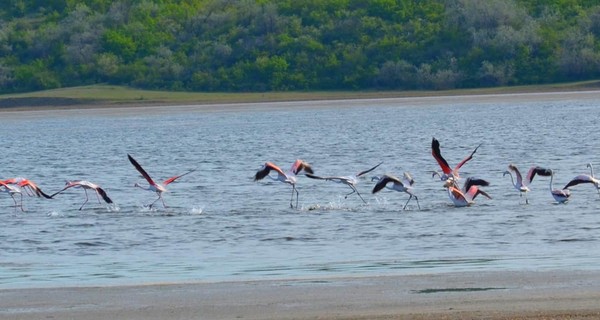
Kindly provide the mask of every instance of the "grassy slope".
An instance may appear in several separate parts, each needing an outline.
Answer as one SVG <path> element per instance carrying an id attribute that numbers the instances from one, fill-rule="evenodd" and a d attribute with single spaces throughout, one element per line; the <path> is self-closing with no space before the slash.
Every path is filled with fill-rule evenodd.
<path id="1" fill-rule="evenodd" d="M 594 90 L 600 88 L 600 81 L 581 82 L 560 84 L 472 89 L 465 89 L 442 91 L 346 91 L 310 92 L 275 92 L 253 93 L 203 93 L 154 91 L 142 90 L 119 86 L 99 85 L 57 89 L 18 94 L 0 95 L 0 107 L 47 107 L 67 105 L 101 105 L 106 106 L 117 105 L 184 104 L 246 103 L 252 102 L 315 100 L 377 98 L 454 95 L 489 94 L 535 92 Z"/>

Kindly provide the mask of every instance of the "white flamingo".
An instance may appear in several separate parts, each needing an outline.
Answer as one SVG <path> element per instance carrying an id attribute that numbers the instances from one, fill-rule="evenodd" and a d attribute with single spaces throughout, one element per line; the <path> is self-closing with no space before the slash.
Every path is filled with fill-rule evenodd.
<path id="1" fill-rule="evenodd" d="M 598 192 L 598 193 L 600 197 L 600 180 L 595 178 L 594 174 L 594 170 L 592 164 L 588 162 L 587 167 L 590 168 L 590 175 L 579 175 L 577 176 L 567 183 L 563 189 L 567 189 L 570 187 L 580 184 L 584 183 L 588 183 L 593 184 Z"/>
<path id="2" fill-rule="evenodd" d="M 372 191 L 373 194 L 377 193 L 385 187 L 391 190 L 408 193 L 409 197 L 403 208 L 404 211 L 410 201 L 414 196 L 417 203 L 419 210 L 421 209 L 419 203 L 418 198 L 413 192 L 413 187 L 414 181 L 409 173 L 404 172 L 402 180 L 392 175 L 387 174 L 380 177 L 376 176 L 371 179 L 373 181 L 378 180 Z"/>
<path id="3" fill-rule="evenodd" d="M 372 171 L 381 165 L 384 162 L 382 162 L 369 169 L 350 176 L 327 176 L 323 177 L 308 173 L 306 176 L 313 179 L 325 180 L 326 181 L 331 181 L 344 184 L 349 186 L 353 191 L 345 195 L 345 200 L 350 194 L 356 193 L 366 205 L 367 202 L 362 198 L 356 187 L 359 181 L 360 177 Z"/>
<path id="4" fill-rule="evenodd" d="M 155 192 L 159 197 L 147 207 L 151 208 L 160 198 L 163 204 L 164 209 L 167 207 L 162 197 L 162 193 L 167 192 L 166 186 L 171 183 L 180 178 L 186 175 L 195 171 L 196 170 L 191 170 L 185 173 L 167 179 L 161 183 L 156 183 L 141 166 L 132 156 L 128 154 L 128 158 L 129 160 L 141 175 L 145 178 L 149 185 L 145 188 L 137 183 L 134 184 L 134 187 L 138 187 L 144 190 Z"/>
<path id="5" fill-rule="evenodd" d="M 559 203 L 566 203 L 569 199 L 571 195 L 571 193 L 569 189 L 554 189 L 553 186 L 554 171 L 551 169 L 547 169 L 543 170 L 540 170 L 536 173 L 541 176 L 549 176 L 551 177 L 549 186 L 552 197 Z"/>
<path id="6" fill-rule="evenodd" d="M 523 179 L 520 172 L 516 166 L 512 164 L 508 164 L 508 170 L 503 173 L 503 176 L 509 174 L 514 188 L 520 192 L 520 197 L 525 196 L 526 204 L 528 204 L 527 194 L 530 190 L 529 186 L 538 172 L 544 172 L 546 169 L 537 166 L 533 166 L 529 169 L 525 179 Z M 515 181 L 512 173 L 514 173 L 516 177 L 516 183 Z"/>
<path id="7" fill-rule="evenodd" d="M 294 208 L 293 204 L 294 194 L 295 192 L 296 196 L 296 208 L 298 208 L 298 199 L 299 193 L 296 187 L 296 181 L 297 183 L 296 175 L 302 171 L 304 171 L 311 174 L 314 173 L 311 166 L 306 162 L 302 160 L 298 159 L 294 162 L 289 172 L 285 172 L 280 168 L 276 165 L 270 162 L 266 162 L 260 170 L 255 174 L 254 181 L 262 180 L 263 178 L 268 177 L 273 180 L 292 185 L 292 195 L 290 201 L 290 207 Z M 272 177 L 268 174 L 272 171 L 277 172 L 277 177 Z"/>
<path id="8" fill-rule="evenodd" d="M 66 186 L 61 190 L 50 196 L 52 197 L 61 193 L 66 190 L 70 188 L 81 188 L 85 191 L 86 199 L 79 209 L 80 211 L 88 201 L 89 199 L 88 195 L 87 190 L 94 190 L 97 196 L 99 204 L 100 202 L 101 204 L 100 197 L 108 204 L 112 204 L 113 202 L 108 196 L 106 192 L 99 186 L 95 184 L 88 181 L 82 180 L 77 180 L 73 181 L 66 181 Z"/>

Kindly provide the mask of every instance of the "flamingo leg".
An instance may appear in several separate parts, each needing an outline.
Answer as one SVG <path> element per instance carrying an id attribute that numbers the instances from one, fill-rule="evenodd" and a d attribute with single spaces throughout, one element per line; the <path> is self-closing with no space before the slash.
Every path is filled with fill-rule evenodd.
<path id="1" fill-rule="evenodd" d="M 11 193 L 10 195 L 14 202 L 15 212 L 18 206 L 19 208 L 19 205 L 18 205 L 16 200 L 14 196 L 15 195 Z M 21 209 L 23 212 L 23 209 L 21 205 Z"/>
<path id="2" fill-rule="evenodd" d="M 87 191 L 85 188 L 84 190 L 86 197 L 86 199 L 84 203 L 83 203 L 79 209 L 81 211 L 84 205 L 88 202 L 89 198 L 87 192 Z"/>
<path id="3" fill-rule="evenodd" d="M 346 197 L 351 194 L 354 193 L 356 193 L 366 205 L 367 203 L 363 198 L 356 188 L 352 186 L 350 187 L 354 190 L 353 192 L 346 195 Z"/>
<path id="4" fill-rule="evenodd" d="M 23 195 L 24 194 L 20 193 L 20 207 L 22 212 L 24 212 L 25 211 L 23 207 Z"/>
<path id="5" fill-rule="evenodd" d="M 353 191 L 345 195 L 345 199 L 347 199 L 348 196 L 352 194 L 357 192 L 357 190 L 353 187 L 350 185 L 349 186 Z"/>
<path id="6" fill-rule="evenodd" d="M 163 206 L 166 208 L 164 201 L 164 199 L 163 201 L 162 198 L 162 197 L 160 193 L 158 193 L 158 198 L 153 202 L 149 205 L 148 206 L 149 208 L 153 208 L 152 207 L 159 199 L 160 201 L 161 199 L 163 203 Z"/>
<path id="7" fill-rule="evenodd" d="M 410 195 L 409 199 L 408 199 L 403 208 L 403 210 L 406 210 L 406 208 L 411 199 L 412 199 L 413 195 Z"/>
<path id="8" fill-rule="evenodd" d="M 419 211 L 420 210 L 421 210 L 418 198 L 419 197 L 415 196 L 414 197 L 417 203 Z"/>
<path id="9" fill-rule="evenodd" d="M 296 195 L 296 208 L 298 208 L 298 203 L 299 193 L 297 189 L 296 190 L 295 185 L 291 185 L 293 186 L 292 192 L 292 196 L 290 202 L 290 207 L 293 208 L 294 208 L 293 205 L 294 192 Z"/>

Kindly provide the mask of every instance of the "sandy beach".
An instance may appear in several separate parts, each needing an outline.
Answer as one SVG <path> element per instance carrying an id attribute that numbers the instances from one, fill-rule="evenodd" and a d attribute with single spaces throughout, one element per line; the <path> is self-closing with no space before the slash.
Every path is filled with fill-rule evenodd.
<path id="1" fill-rule="evenodd" d="M 555 272 L 492 272 L 450 273 L 370 277 L 207 283 L 163 284 L 132 286 L 88 287 L 0 290 L 0 318 L 5 319 L 270 319 L 596 319 L 600 318 L 600 272 L 591 271 Z"/>
<path id="2" fill-rule="evenodd" d="M 61 287 L 10 289 L 0 288 L 0 319 L 80 319 L 84 320 L 109 319 L 499 319 L 600 319 L 600 271 L 527 271 L 498 271 L 397 275 L 370 277 L 343 277 L 222 282 L 206 283 L 199 278 L 198 282 L 91 287 Z M 488 103 L 524 101 L 536 101 L 551 102 L 574 99 L 587 99 L 600 101 L 600 91 L 578 91 L 572 92 L 506 94 L 435 97 L 421 97 L 355 100 L 345 100 L 204 105 L 154 106 L 132 105 L 106 108 L 96 107 L 68 106 L 59 110 L 48 108 L 1 109 L 2 117 L 26 118 L 45 117 L 61 117 L 88 112 L 110 116 L 148 112 L 159 113 L 188 112 L 230 112 L 254 110 L 284 110 L 290 108 L 333 108 L 372 105 L 410 106 L 456 103 Z"/>

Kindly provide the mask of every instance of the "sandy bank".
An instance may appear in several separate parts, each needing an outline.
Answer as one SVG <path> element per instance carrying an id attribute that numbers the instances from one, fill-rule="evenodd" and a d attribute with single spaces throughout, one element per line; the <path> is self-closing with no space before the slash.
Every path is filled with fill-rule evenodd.
<path id="1" fill-rule="evenodd" d="M 4 117 L 59 117 L 84 113 L 88 114 L 112 116 L 133 115 L 142 113 L 171 114 L 181 112 L 228 112 L 251 111 L 266 111 L 275 110 L 336 108 L 374 106 L 433 106 L 443 104 L 476 104 L 532 102 L 552 102 L 574 100 L 600 100 L 600 91 L 572 91 L 566 92 L 515 93 L 507 94 L 467 95 L 411 97 L 370 99 L 325 100 L 301 101 L 250 103 L 211 104 L 161 105 L 134 104 L 118 105 L 86 105 L 40 106 L 21 108 L 0 108 L 0 113 Z"/>
<path id="2" fill-rule="evenodd" d="M 214 283 L 175 284 L 111 287 L 25 289 L 0 290 L 0 318 L 5 319 L 248 319 L 596 319 L 600 318 L 600 271 L 578 271 L 574 272 L 482 272 L 421 275 L 299 280 L 257 281 Z"/>

